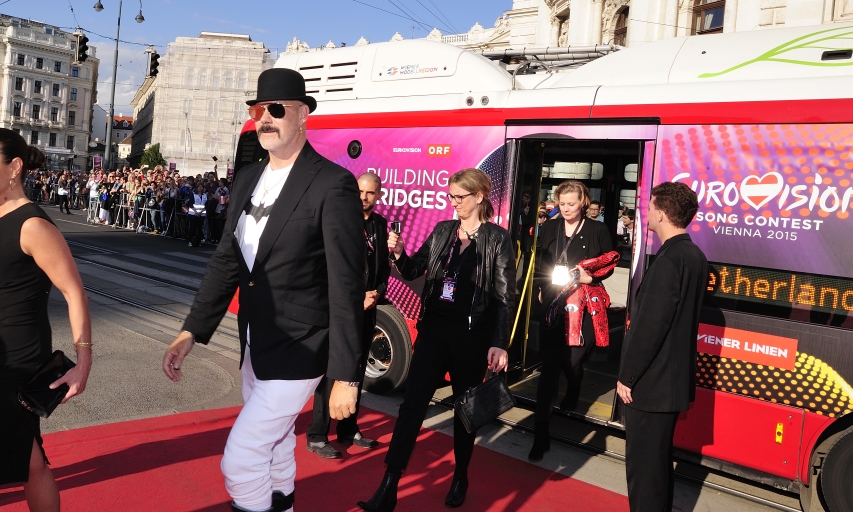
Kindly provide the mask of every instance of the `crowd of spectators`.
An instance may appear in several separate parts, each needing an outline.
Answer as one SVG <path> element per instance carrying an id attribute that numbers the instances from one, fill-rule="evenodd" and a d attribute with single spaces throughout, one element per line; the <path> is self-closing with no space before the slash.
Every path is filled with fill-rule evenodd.
<path id="1" fill-rule="evenodd" d="M 216 244 L 220 239 L 227 215 L 230 192 L 230 179 L 218 178 L 214 172 L 182 177 L 179 171 L 156 166 L 152 169 L 132 169 L 127 167 L 111 171 L 96 168 L 88 173 L 67 171 L 30 171 L 26 179 L 25 188 L 30 199 L 37 203 L 55 204 L 60 206 L 60 213 L 72 215 L 71 209 L 86 210 L 88 222 L 187 240 L 190 246 L 198 246 L 203 243 Z"/>

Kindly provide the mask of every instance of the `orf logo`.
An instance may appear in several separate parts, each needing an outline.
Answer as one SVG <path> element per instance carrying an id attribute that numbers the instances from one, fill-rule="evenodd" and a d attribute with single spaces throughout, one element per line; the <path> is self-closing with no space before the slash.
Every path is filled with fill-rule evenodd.
<path id="1" fill-rule="evenodd" d="M 428 156 L 439 157 L 451 157 L 451 150 L 452 146 L 449 144 L 431 144 L 427 146 L 427 152 Z"/>

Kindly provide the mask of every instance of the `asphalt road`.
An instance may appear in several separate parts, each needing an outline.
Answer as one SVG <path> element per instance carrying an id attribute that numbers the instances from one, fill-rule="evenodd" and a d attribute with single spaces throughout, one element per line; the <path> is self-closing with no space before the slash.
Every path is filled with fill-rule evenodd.
<path id="1" fill-rule="evenodd" d="M 160 367 L 164 351 L 179 330 L 214 247 L 191 248 L 184 241 L 87 224 L 84 211 L 76 211 L 74 215 L 61 215 L 56 208 L 45 207 L 65 236 L 74 255 L 89 296 L 93 325 L 94 365 L 86 392 L 63 406 L 42 423 L 44 432 L 81 428 L 85 426 L 171 414 L 179 412 L 241 405 L 238 343 L 236 318 L 228 313 L 208 346 L 197 345 L 184 364 L 184 379 L 176 384 L 165 378 Z M 745 494 L 767 500 L 779 506 L 761 504 L 682 478 L 676 484 L 675 511 L 737 511 L 800 510 L 795 496 L 702 471 L 702 480 L 734 488 Z M 616 458 L 556 442 L 539 466 L 620 494 L 627 494 L 623 463 Z M 531 434 L 496 423 L 480 431 L 477 444 L 524 461 L 532 441 Z M 564 429 L 576 432 L 580 440 L 618 452 L 624 443 L 617 432 L 575 420 L 562 419 Z M 66 306 L 62 296 L 54 289 L 50 302 L 50 315 L 54 336 L 54 347 L 73 354 Z M 432 404 L 424 427 L 452 434 L 452 413 L 445 405 Z M 362 403 L 367 407 L 396 416 L 402 395 L 378 396 L 365 393 Z M 530 419 L 531 412 L 519 408 L 510 415 L 520 423 Z M 448 394 L 447 388 L 438 391 L 437 400 Z"/>

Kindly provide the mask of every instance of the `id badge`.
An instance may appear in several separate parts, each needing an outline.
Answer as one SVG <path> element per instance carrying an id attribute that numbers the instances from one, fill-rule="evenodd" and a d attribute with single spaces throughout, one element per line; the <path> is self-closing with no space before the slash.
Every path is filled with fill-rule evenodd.
<path id="1" fill-rule="evenodd" d="M 450 302 L 454 302 L 454 297 L 456 285 L 456 279 L 453 277 L 445 277 L 443 282 L 442 293 L 439 299 L 445 301 Z"/>
<path id="2" fill-rule="evenodd" d="M 553 272 L 552 279 L 552 284 L 561 286 L 565 286 L 570 281 L 569 267 L 565 265 L 556 265 Z"/>

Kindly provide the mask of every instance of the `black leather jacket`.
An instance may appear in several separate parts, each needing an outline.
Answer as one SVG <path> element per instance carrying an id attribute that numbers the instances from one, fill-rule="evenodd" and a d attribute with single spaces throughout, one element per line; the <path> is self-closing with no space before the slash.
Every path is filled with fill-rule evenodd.
<path id="1" fill-rule="evenodd" d="M 490 346 L 507 349 L 514 316 L 515 282 L 515 259 L 510 234 L 505 229 L 490 223 L 483 223 L 479 229 L 476 245 L 477 265 L 476 288 L 469 317 L 469 329 L 478 329 L 495 325 Z M 394 264 L 404 279 L 411 281 L 427 273 L 423 290 L 419 320 L 423 317 L 436 281 L 443 278 L 441 266 L 444 256 L 448 253 L 456 231 L 461 223 L 457 220 L 439 222 L 419 250 L 410 257 L 404 252 Z"/>

